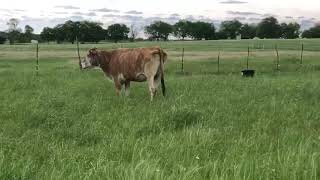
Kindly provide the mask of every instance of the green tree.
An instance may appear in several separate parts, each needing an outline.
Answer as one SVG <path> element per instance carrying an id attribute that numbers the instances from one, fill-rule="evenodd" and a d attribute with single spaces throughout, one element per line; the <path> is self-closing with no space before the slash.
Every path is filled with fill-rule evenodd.
<path id="1" fill-rule="evenodd" d="M 312 33 L 310 29 L 309 30 L 305 30 L 302 34 L 302 38 L 312 38 Z"/>
<path id="2" fill-rule="evenodd" d="M 294 39 L 299 37 L 300 33 L 300 25 L 297 23 L 291 23 L 287 24 L 285 23 L 281 23 L 280 28 L 281 26 L 281 37 L 287 39 Z"/>
<path id="3" fill-rule="evenodd" d="M 21 35 L 21 30 L 10 30 L 9 32 L 8 30 L 8 36 L 9 42 L 11 45 L 14 44 L 18 39 L 19 41 L 19 39 Z"/>
<path id="4" fill-rule="evenodd" d="M 139 33 L 139 31 L 135 24 L 132 24 L 130 27 L 130 34 L 129 32 L 130 36 L 129 34 L 130 38 L 130 41 L 133 42 L 135 41 Z"/>
<path id="5" fill-rule="evenodd" d="M 49 27 L 45 27 L 40 34 L 41 40 L 44 41 L 48 42 L 56 40 L 55 37 L 55 33 L 54 29 Z"/>
<path id="6" fill-rule="evenodd" d="M 216 40 L 217 39 L 227 39 L 228 38 L 227 34 L 224 33 L 226 32 L 219 31 L 215 33 Z"/>
<path id="7" fill-rule="evenodd" d="M 128 35 L 130 31 L 130 30 L 126 25 L 122 24 L 112 24 L 114 25 L 110 25 L 107 30 L 108 34 L 108 38 L 111 40 L 112 40 L 116 43 L 121 40 L 123 40 L 128 39 Z"/>
<path id="8" fill-rule="evenodd" d="M 8 28 L 9 26 L 8 31 L 8 37 L 10 44 L 14 44 L 14 42 L 18 40 L 21 34 L 21 30 L 22 29 L 18 28 L 19 20 L 15 18 L 12 18 L 7 22 Z"/>
<path id="9" fill-rule="evenodd" d="M 149 24 L 151 25 L 145 27 L 145 33 L 149 35 L 151 39 L 155 39 L 158 40 L 162 39 L 164 40 L 168 40 L 168 36 L 173 32 L 173 26 L 167 23 L 161 21 L 157 21 L 152 24 Z"/>
<path id="10" fill-rule="evenodd" d="M 34 33 L 34 30 L 31 26 L 27 25 L 25 27 L 25 32 L 20 34 L 19 38 L 18 39 L 19 42 L 22 43 L 30 43 L 32 39 L 34 36 L 33 31 Z"/>
<path id="11" fill-rule="evenodd" d="M 1 32 L 0 30 L 0 44 L 4 44 L 6 42 L 7 38 L 7 33 L 5 32 Z"/>
<path id="12" fill-rule="evenodd" d="M 273 17 L 269 17 L 264 19 L 259 23 L 257 31 L 257 34 L 259 38 L 280 38 L 281 34 L 281 26 L 279 24 L 277 19 Z"/>
<path id="13" fill-rule="evenodd" d="M 320 24 L 318 25 L 316 25 L 316 26 L 309 29 L 310 30 L 306 30 L 302 33 L 302 37 L 305 38 L 320 38 Z"/>
<path id="14" fill-rule="evenodd" d="M 66 36 L 64 26 L 63 28 L 63 24 L 59 24 L 55 26 L 53 30 L 54 36 L 57 43 L 59 44 L 66 40 Z"/>
<path id="15" fill-rule="evenodd" d="M 241 31 L 242 23 L 240 21 L 236 20 L 231 20 L 233 21 L 225 21 L 221 23 L 220 32 L 224 34 L 228 38 L 235 39 L 240 32 Z"/>
<path id="16" fill-rule="evenodd" d="M 240 32 L 243 40 L 244 39 L 254 39 L 252 38 L 256 37 L 256 35 L 257 27 L 254 25 L 245 24 L 241 27 Z"/>
<path id="17" fill-rule="evenodd" d="M 215 28 L 213 24 L 199 21 L 195 22 L 189 23 L 189 33 L 188 31 L 189 36 L 193 38 L 194 39 L 199 40 L 204 39 L 208 40 L 216 38 L 215 37 Z"/>
<path id="18" fill-rule="evenodd" d="M 13 18 L 9 19 L 9 21 L 7 23 L 7 24 L 9 28 L 9 30 L 17 30 L 18 28 L 19 20 L 15 18 Z"/>
<path id="19" fill-rule="evenodd" d="M 0 35 L 0 44 L 4 44 L 6 41 L 7 40 L 6 37 Z"/>
<path id="20" fill-rule="evenodd" d="M 101 40 L 105 39 L 105 37 L 107 34 L 105 30 L 100 26 L 103 24 L 94 22 L 87 21 L 83 21 L 79 23 L 79 29 L 78 38 L 81 43 L 88 42 L 93 42 L 97 43 Z"/>
<path id="21" fill-rule="evenodd" d="M 31 26 L 27 25 L 25 27 L 25 33 L 28 34 L 33 34 L 34 30 Z"/>
<path id="22" fill-rule="evenodd" d="M 80 22 L 74 22 L 70 20 L 68 21 L 67 21 L 62 25 L 62 29 L 65 34 L 65 36 L 66 40 L 72 43 L 73 45 L 74 43 L 75 42 L 77 37 L 79 36 L 80 32 Z"/>
<path id="23" fill-rule="evenodd" d="M 174 23 L 173 30 L 174 28 L 173 32 L 176 37 L 181 38 L 182 38 L 183 41 L 189 34 L 190 36 L 191 26 L 190 27 L 191 22 L 190 21 L 182 20 L 180 20 L 180 21 L 175 24 Z"/>
<path id="24" fill-rule="evenodd" d="M 89 42 L 93 42 L 97 43 L 101 40 L 105 39 L 107 34 L 105 30 L 101 27 L 101 23 L 92 22 L 88 21 L 67 21 L 63 24 L 60 24 L 53 28 L 54 29 L 48 28 L 44 28 L 42 32 L 41 33 L 41 38 L 44 40 L 49 41 L 56 40 L 58 44 L 64 41 L 68 41 L 72 43 L 72 44 L 76 41 L 77 37 L 78 39 L 81 43 Z"/>

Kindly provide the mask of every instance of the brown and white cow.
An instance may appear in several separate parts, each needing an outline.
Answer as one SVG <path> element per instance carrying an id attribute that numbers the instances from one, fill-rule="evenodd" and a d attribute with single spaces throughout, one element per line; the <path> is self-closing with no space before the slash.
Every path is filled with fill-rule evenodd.
<path id="1" fill-rule="evenodd" d="M 151 102 L 157 91 L 158 86 L 159 86 L 161 82 L 162 92 L 165 97 L 164 70 L 164 64 L 167 58 L 167 54 L 159 47 L 155 47 L 153 48 L 147 48 L 125 49 L 120 49 L 108 51 L 100 51 L 96 48 L 91 49 L 87 55 L 86 59 L 81 62 L 81 65 L 83 69 L 100 67 L 102 69 L 106 76 L 110 78 L 114 82 L 116 89 L 117 95 L 119 95 L 121 91 L 123 85 L 125 85 L 125 93 L 128 97 L 129 94 L 130 82 L 141 82 L 148 81 L 149 89 L 151 96 Z"/>

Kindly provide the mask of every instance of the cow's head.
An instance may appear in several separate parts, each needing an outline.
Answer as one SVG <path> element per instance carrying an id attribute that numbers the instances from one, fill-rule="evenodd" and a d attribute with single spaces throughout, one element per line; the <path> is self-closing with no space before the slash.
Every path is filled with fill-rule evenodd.
<path id="1" fill-rule="evenodd" d="M 97 48 L 92 48 L 94 49 L 90 49 L 88 53 L 86 58 L 82 60 L 81 65 L 83 69 L 85 69 L 98 68 L 100 64 L 99 63 L 99 50 L 98 52 Z"/>

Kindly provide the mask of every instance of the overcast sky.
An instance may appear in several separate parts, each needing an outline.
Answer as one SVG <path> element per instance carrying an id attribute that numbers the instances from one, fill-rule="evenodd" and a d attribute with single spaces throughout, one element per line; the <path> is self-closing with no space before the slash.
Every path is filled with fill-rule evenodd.
<path id="1" fill-rule="evenodd" d="M 21 28 L 28 24 L 35 28 L 35 32 L 38 33 L 46 26 L 52 27 L 67 20 L 89 20 L 102 22 L 105 27 L 113 23 L 124 23 L 128 25 L 132 24 L 141 27 L 156 20 L 163 20 L 173 24 L 180 19 L 201 20 L 215 23 L 217 25 L 224 20 L 238 19 L 243 22 L 254 23 L 258 22 L 263 18 L 272 15 L 276 17 L 282 22 L 288 22 L 295 21 L 302 24 L 303 28 L 308 28 L 320 21 L 320 0 L 314 0 L 242 0 L 160 0 L 89 0 L 84 1 L 76 0 L 30 0 L 26 1 L 18 0 L 0 0 L 0 31 L 7 30 L 6 22 L 11 18 L 19 18 Z"/>

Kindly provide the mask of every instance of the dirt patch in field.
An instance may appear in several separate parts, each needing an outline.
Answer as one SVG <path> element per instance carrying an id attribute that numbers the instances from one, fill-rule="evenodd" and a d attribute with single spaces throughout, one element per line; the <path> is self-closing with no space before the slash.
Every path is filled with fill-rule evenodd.
<path id="1" fill-rule="evenodd" d="M 19 59 L 17 60 L 26 59 L 36 58 L 36 53 L 31 51 L 5 51 L 0 54 L 0 58 L 3 59 Z M 58 58 L 78 58 L 77 56 L 77 52 L 75 51 L 40 51 L 39 53 L 39 57 L 42 58 L 53 58 L 51 59 Z M 86 54 L 86 52 L 81 52 L 81 56 L 85 56 Z"/>
<path id="2" fill-rule="evenodd" d="M 39 58 L 53 59 L 58 58 L 73 59 L 77 60 L 78 59 L 76 51 L 66 50 L 45 50 L 41 51 L 40 49 Z M 218 51 L 198 51 L 196 52 L 185 52 L 184 56 L 184 60 L 187 61 L 212 60 L 216 60 L 218 55 Z M 0 53 L 0 59 L 14 59 L 18 60 L 25 59 L 30 59 L 35 58 L 35 52 L 29 51 L 5 51 Z M 243 51 L 244 52 L 234 52 L 222 51 L 220 56 L 222 60 L 235 60 L 242 59 L 247 57 L 247 52 Z M 267 58 L 271 59 L 275 58 L 275 51 L 270 51 L 253 50 L 250 52 L 250 56 L 256 58 Z M 181 61 L 182 52 L 176 51 L 167 51 L 169 55 L 168 57 L 169 61 Z M 285 50 L 287 51 L 279 51 L 280 57 L 300 57 L 300 51 L 291 51 Z M 305 57 L 320 57 L 320 52 L 305 51 L 304 54 Z M 81 57 L 85 56 L 87 52 L 85 51 L 80 51 Z"/>
<path id="3" fill-rule="evenodd" d="M 184 56 L 184 60 L 187 61 L 208 60 L 213 60 L 217 59 L 218 53 L 218 51 L 214 51 L 210 52 L 206 51 L 199 51 L 197 52 L 185 52 Z M 225 51 L 227 52 L 221 52 L 220 57 L 221 59 L 226 60 L 232 60 L 246 58 L 248 52 L 229 52 Z M 271 58 L 271 59 L 275 58 L 275 52 L 273 51 L 251 51 L 250 53 L 250 57 L 265 58 Z M 281 57 L 300 57 L 300 52 L 296 51 L 279 51 L 280 58 Z M 169 60 L 175 60 L 180 61 L 182 56 L 182 52 L 173 51 L 169 51 Z M 320 52 L 315 52 L 308 51 L 304 52 L 304 57 L 316 57 L 320 56 Z"/>

